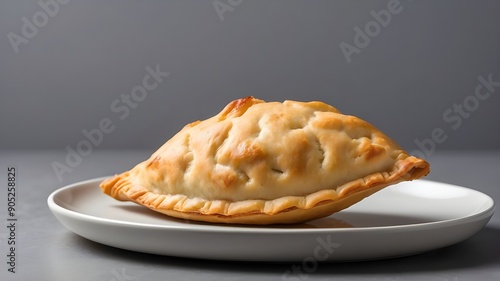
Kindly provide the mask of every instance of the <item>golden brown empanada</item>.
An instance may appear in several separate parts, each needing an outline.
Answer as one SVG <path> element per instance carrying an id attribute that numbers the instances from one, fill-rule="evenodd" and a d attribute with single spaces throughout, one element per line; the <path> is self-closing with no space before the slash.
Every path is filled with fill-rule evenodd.
<path id="1" fill-rule="evenodd" d="M 326 216 L 350 206 L 389 185 L 422 177 L 428 174 L 430 167 L 426 161 L 409 155 L 392 140 L 370 124 L 356 117 L 342 114 L 336 109 L 322 102 L 267 102 L 251 97 L 232 101 L 217 115 L 209 119 L 188 124 L 154 153 L 150 158 L 128 171 L 105 180 L 101 185 L 103 192 L 119 200 L 133 201 L 156 211 L 173 217 L 217 223 L 262 224 L 302 222 Z"/>

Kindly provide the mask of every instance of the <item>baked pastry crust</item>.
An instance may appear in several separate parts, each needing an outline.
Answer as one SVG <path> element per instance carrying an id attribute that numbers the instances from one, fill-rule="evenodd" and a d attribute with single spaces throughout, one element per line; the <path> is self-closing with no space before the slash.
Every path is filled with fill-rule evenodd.
<path id="1" fill-rule="evenodd" d="M 409 155 L 392 140 L 373 126 L 357 117 L 343 114 L 333 107 L 321 102 L 301 102 L 295 101 L 267 102 L 251 97 L 247 97 L 230 102 L 220 113 L 209 119 L 188 124 L 147 159 L 128 171 L 105 180 L 100 185 L 103 192 L 119 200 L 132 201 L 158 212 L 177 218 L 219 223 L 260 224 L 285 223 L 298 223 L 326 216 L 346 208 L 391 184 L 421 178 L 429 173 L 430 167 L 425 160 Z"/>

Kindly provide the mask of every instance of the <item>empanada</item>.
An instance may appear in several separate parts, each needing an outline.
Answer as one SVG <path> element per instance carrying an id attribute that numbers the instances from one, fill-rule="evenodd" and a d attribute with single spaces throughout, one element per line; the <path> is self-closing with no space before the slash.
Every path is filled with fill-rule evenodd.
<path id="1" fill-rule="evenodd" d="M 321 102 L 301 102 L 295 101 L 267 102 L 251 97 L 231 101 L 219 114 L 204 121 L 197 121 L 187 125 L 162 146 L 148 159 L 128 171 L 105 180 L 100 186 L 103 192 L 119 200 L 133 201 L 158 212 L 174 217 L 207 222 L 249 224 L 298 223 L 326 216 L 346 208 L 389 185 L 426 176 L 430 170 L 429 164 L 424 160 L 409 155 L 392 140 L 373 126 L 357 117 L 343 114 L 333 107 Z"/>

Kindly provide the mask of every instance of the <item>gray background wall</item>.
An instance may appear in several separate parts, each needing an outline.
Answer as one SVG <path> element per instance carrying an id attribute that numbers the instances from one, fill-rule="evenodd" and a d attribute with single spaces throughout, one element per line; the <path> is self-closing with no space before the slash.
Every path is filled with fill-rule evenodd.
<path id="1" fill-rule="evenodd" d="M 72 0 L 68 3 L 50 7 L 52 15 L 44 17 L 42 6 L 36 1 L 0 1 L 0 149 L 63 149 L 67 146 L 76 147 L 85 137 L 81 131 L 97 129 L 101 120 L 108 117 L 115 129 L 105 134 L 97 149 L 145 148 L 154 150 L 186 123 L 213 115 L 232 99 L 252 95 L 269 101 L 289 99 L 326 101 L 346 113 L 357 115 L 377 126 L 409 150 L 419 149 L 417 142 L 432 137 L 432 131 L 439 127 L 447 138 L 435 144 L 436 149 L 500 149 L 500 86 L 485 100 L 474 99 L 474 91 L 479 84 L 478 75 L 500 82 L 500 1 L 400 1 L 399 14 L 392 14 L 391 19 L 348 63 L 339 46 L 343 42 L 354 46 L 355 27 L 363 28 L 375 19 L 370 12 L 385 9 L 390 1 L 277 1 L 249 0 L 236 2 L 220 18 L 212 1 L 133 0 Z M 130 95 L 133 88 L 142 84 L 147 65 L 171 73 L 126 115 L 111 106 L 116 99 L 122 107 L 121 95 Z M 32 24 L 38 20 L 37 32 L 24 31 L 30 38 L 23 36 L 24 17 Z M 18 43 L 18 53 L 8 35 L 13 33 L 24 38 L 24 43 Z M 470 110 L 460 115 L 454 106 L 461 105 L 466 101 Z"/>

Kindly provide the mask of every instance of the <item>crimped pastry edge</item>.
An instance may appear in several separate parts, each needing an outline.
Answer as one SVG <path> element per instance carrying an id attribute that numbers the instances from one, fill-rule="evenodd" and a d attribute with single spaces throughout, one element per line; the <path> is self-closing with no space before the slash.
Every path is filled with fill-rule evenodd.
<path id="1" fill-rule="evenodd" d="M 429 164 L 425 160 L 404 154 L 399 156 L 391 171 L 380 172 L 371 174 L 359 179 L 351 181 L 334 188 L 321 190 L 304 196 L 287 196 L 269 200 L 247 200 L 235 202 L 224 200 L 207 200 L 200 198 L 191 198 L 181 194 L 157 194 L 138 184 L 134 183 L 127 172 L 114 176 L 102 182 L 100 186 L 103 192 L 119 200 L 126 201 L 133 201 L 150 209 L 176 218 L 218 223 L 251 224 L 298 223 L 327 216 L 346 208 L 360 201 L 366 197 L 386 187 L 400 182 L 418 179 L 428 174 L 430 170 Z"/>

